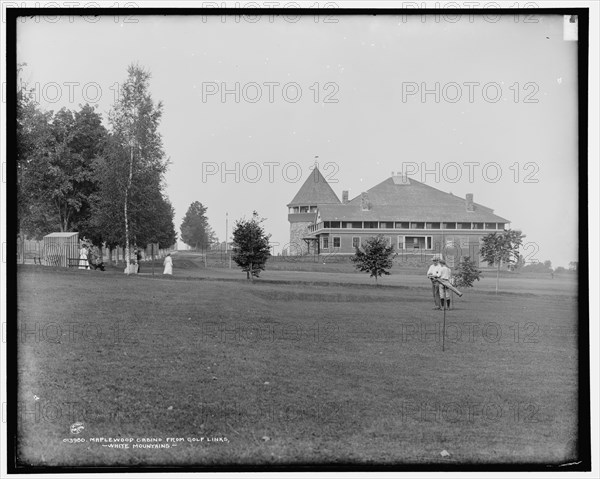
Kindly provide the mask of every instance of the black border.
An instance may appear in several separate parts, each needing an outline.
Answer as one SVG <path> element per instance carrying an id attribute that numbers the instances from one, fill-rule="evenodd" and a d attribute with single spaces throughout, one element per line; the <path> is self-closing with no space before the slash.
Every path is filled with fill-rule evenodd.
<path id="1" fill-rule="evenodd" d="M 384 472 L 413 472 L 536 471 L 558 472 L 591 471 L 589 296 L 588 275 L 589 271 L 588 232 L 588 107 L 589 35 L 589 8 L 560 8 L 515 9 L 511 8 L 487 9 L 471 9 L 341 8 L 331 9 L 297 8 L 104 8 L 6 8 L 7 82 L 7 176 L 6 180 L 7 214 L 7 415 L 7 471 L 11 474 L 72 473 L 175 472 L 343 472 L 347 471 Z M 579 204 L 578 333 L 578 410 L 579 414 L 578 433 L 579 461 L 568 465 L 546 465 L 537 463 L 509 464 L 504 463 L 431 465 L 410 463 L 394 465 L 293 463 L 285 465 L 232 466 L 182 466 L 122 467 L 114 466 L 68 467 L 28 466 L 17 463 L 17 348 L 18 343 L 16 323 L 17 313 L 17 264 L 10 259 L 16 257 L 16 243 L 12 240 L 18 231 L 15 203 L 17 182 L 16 162 L 10 160 L 16 158 L 16 118 L 17 66 L 16 46 L 17 36 L 17 19 L 21 16 L 86 16 L 105 15 L 122 16 L 127 13 L 137 16 L 158 15 L 277 15 L 404 15 L 448 14 L 455 15 L 508 15 L 512 14 L 567 15 L 578 15 L 578 102 Z"/>

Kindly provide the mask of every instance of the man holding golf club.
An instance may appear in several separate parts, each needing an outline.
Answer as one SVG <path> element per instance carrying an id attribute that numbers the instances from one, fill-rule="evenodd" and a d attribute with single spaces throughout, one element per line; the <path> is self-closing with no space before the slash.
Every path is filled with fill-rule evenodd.
<path id="1" fill-rule="evenodd" d="M 434 301 L 435 306 L 434 307 L 435 310 L 441 310 L 440 304 L 439 283 L 434 279 L 439 277 L 440 270 L 439 259 L 439 255 L 433 255 L 432 260 L 433 264 L 429 268 L 427 272 L 427 277 L 431 280 L 432 286 L 432 290 Z"/>
<path id="2" fill-rule="evenodd" d="M 450 295 L 447 287 L 442 284 L 436 282 L 436 285 L 439 286 L 439 292 L 441 307 L 443 309 L 450 309 Z M 440 258 L 439 263 L 440 265 L 438 277 L 441 281 L 442 280 L 449 282 L 451 278 L 451 271 L 444 260 Z"/>

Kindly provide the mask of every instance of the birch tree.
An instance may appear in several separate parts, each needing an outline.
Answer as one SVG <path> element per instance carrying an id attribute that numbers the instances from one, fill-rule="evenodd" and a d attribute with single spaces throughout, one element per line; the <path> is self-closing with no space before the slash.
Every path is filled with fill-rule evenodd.
<path id="1" fill-rule="evenodd" d="M 129 65 L 128 70 L 128 77 L 120 88 L 118 100 L 109 114 L 109 122 L 114 137 L 127 153 L 125 166 L 122 170 L 126 176 L 121 193 L 122 208 L 123 214 L 126 270 L 129 274 L 131 239 L 131 209 L 134 191 L 143 190 L 143 185 L 139 184 L 143 176 L 149 172 L 153 172 L 162 178 L 166 169 L 167 165 L 158 128 L 162 114 L 162 102 L 155 104 L 149 91 L 150 73 L 137 65 Z"/>

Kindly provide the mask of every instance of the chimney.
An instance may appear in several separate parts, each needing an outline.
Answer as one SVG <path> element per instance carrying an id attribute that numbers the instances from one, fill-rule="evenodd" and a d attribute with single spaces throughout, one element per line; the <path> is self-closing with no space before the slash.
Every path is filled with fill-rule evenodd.
<path id="1" fill-rule="evenodd" d="M 409 180 L 407 175 L 403 174 L 402 172 L 398 172 L 394 175 L 392 171 L 392 175 L 393 183 L 396 185 L 410 185 L 410 180 Z"/>
<path id="2" fill-rule="evenodd" d="M 371 203 L 369 202 L 368 195 L 366 192 L 362 192 L 361 195 L 361 207 L 362 211 L 367 211 L 371 209 Z"/>
<path id="3" fill-rule="evenodd" d="M 342 195 L 342 204 L 347 204 L 349 200 L 348 197 L 349 191 L 347 190 L 343 190 Z"/>
<path id="4" fill-rule="evenodd" d="M 472 193 L 468 193 L 467 195 L 466 193 L 466 211 L 469 212 L 473 212 L 474 210 L 473 199 L 473 195 Z"/>

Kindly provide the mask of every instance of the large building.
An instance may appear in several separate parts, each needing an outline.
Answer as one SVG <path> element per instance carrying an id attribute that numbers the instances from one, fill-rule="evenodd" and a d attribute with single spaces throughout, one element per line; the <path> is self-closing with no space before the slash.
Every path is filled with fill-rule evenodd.
<path id="1" fill-rule="evenodd" d="M 290 243 L 289 254 L 349 255 L 355 253 L 355 248 L 372 236 L 383 235 L 399 254 L 408 256 L 415 255 L 431 258 L 431 254 L 442 253 L 452 266 L 456 257 L 469 256 L 478 261 L 481 238 L 489 233 L 503 231 L 510 221 L 495 214 L 492 209 L 474 202 L 472 194 L 467 194 L 464 199 L 442 191 L 399 174 L 395 174 L 353 199 L 349 199 L 347 190 L 343 192 L 341 201 L 316 167 L 288 206 L 288 219 L 290 223 Z"/>

